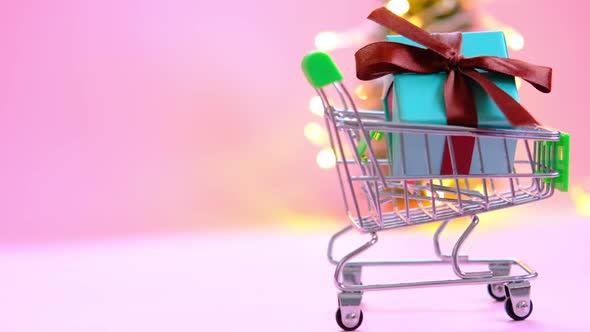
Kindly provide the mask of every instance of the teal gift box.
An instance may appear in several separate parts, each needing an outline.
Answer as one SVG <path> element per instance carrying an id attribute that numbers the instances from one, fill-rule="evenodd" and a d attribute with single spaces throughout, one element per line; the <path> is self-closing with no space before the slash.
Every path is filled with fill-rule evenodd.
<path id="1" fill-rule="evenodd" d="M 433 74 L 419 74 L 413 73 L 393 74 L 393 81 L 387 88 L 384 99 L 384 106 L 386 119 L 395 123 L 447 125 L 443 89 L 448 73 L 441 72 Z M 402 171 L 402 142 L 405 159 L 405 175 L 416 175 L 440 174 L 445 144 L 445 136 L 429 135 L 428 146 L 430 153 L 431 173 L 428 169 L 425 147 L 426 142 L 423 134 L 392 134 L 388 134 L 389 156 L 392 167 L 391 173 L 395 176 L 404 175 Z M 506 174 L 512 171 L 506 161 L 508 156 L 509 164 L 513 165 L 516 146 L 515 140 L 507 140 L 507 147 L 502 140 L 487 138 L 480 138 L 483 164 L 483 171 L 476 145 L 473 152 L 470 174 Z M 508 58 L 508 53 L 503 32 L 466 32 L 461 34 L 463 40 L 461 52 L 464 57 L 485 56 L 494 56 Z M 505 116 L 493 101 L 480 86 L 470 81 L 470 87 L 475 100 L 478 116 L 478 127 L 489 128 L 512 128 Z M 500 88 L 517 101 L 519 100 L 514 77 L 501 74 L 480 71 Z M 422 46 L 402 36 L 387 36 L 388 41 L 422 47 Z"/>

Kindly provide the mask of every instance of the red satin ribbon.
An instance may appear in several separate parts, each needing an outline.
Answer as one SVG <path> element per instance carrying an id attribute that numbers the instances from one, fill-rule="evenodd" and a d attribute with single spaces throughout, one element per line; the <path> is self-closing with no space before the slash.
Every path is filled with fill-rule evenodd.
<path id="1" fill-rule="evenodd" d="M 412 73 L 428 74 L 444 71 L 449 73 L 444 86 L 444 98 L 448 124 L 475 127 L 478 122 L 474 98 L 467 82 L 471 80 L 480 86 L 498 106 L 513 127 L 536 125 L 538 123 L 530 113 L 509 95 L 498 87 L 489 79 L 476 70 L 477 69 L 518 77 L 528 82 L 541 92 L 547 93 L 551 91 L 552 68 L 539 66 L 513 59 L 490 56 L 482 56 L 465 58 L 461 55 L 462 33 L 430 34 L 383 7 L 372 12 L 368 18 L 427 48 L 426 49 L 393 42 L 377 42 L 364 47 L 355 53 L 357 77 L 362 80 L 371 80 L 389 74 Z M 474 143 L 473 138 L 453 137 L 457 174 L 469 174 Z M 445 150 L 441 174 L 453 174 L 448 145 Z M 471 153 L 467 156 L 466 151 Z"/>

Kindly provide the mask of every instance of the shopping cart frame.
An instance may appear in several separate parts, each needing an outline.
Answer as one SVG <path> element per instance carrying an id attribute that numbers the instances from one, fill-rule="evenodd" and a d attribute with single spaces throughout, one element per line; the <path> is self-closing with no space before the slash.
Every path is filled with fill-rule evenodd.
<path id="1" fill-rule="evenodd" d="M 504 301 L 507 314 L 514 320 L 524 320 L 532 313 L 533 305 L 530 296 L 530 281 L 538 276 L 537 272 L 519 259 L 471 259 L 459 250 L 480 221 L 477 214 L 538 201 L 551 197 L 555 191 L 556 183 L 567 186 L 567 162 L 570 137 L 555 130 L 539 127 L 524 129 L 493 129 L 450 126 L 400 124 L 386 121 L 382 112 L 358 110 L 350 94 L 342 82 L 342 75 L 328 55 L 321 52 L 312 52 L 303 59 L 303 70 L 323 102 L 325 123 L 336 160 L 336 168 L 345 207 L 352 224 L 334 234 L 330 240 L 327 252 L 328 260 L 335 265 L 334 282 L 340 292 L 338 296 L 339 306 L 335 318 L 342 329 L 352 331 L 359 327 L 363 319 L 361 304 L 363 293 L 368 291 L 453 285 L 487 284 L 489 294 L 498 301 Z M 356 257 L 376 244 L 379 231 L 433 222 L 440 222 L 433 239 L 436 260 L 377 261 L 353 261 Z M 402 161 L 402 174 L 385 174 L 383 167 L 391 166 L 391 160 L 378 157 L 373 146 L 372 135 L 375 131 L 401 135 L 401 159 L 404 160 L 403 135 L 424 135 L 425 151 L 429 173 L 420 175 L 408 175 Z M 363 268 L 368 266 L 437 265 L 450 265 L 457 278 L 411 282 L 376 284 L 362 284 L 361 277 Z M 474 137 L 481 164 L 481 174 L 458 174 L 451 136 Z M 492 174 L 485 172 L 480 142 L 482 138 L 503 139 L 509 172 Z M 453 174 L 441 175 L 432 171 L 428 139 L 430 135 L 443 135 L 450 152 Z M 471 221 L 456 241 L 450 255 L 442 254 L 440 246 L 440 237 L 450 220 L 470 216 Z M 337 260 L 333 251 L 336 241 L 354 229 L 370 236 L 370 240 Z M 510 140 L 523 142 L 527 158 L 521 163 L 530 165 L 530 170 L 518 171 L 510 160 L 508 146 Z M 389 199 L 402 202 L 403 209 L 394 208 L 392 212 L 384 212 L 381 205 Z M 325 90 L 328 85 L 334 86 L 341 108 L 334 107 Z M 488 264 L 488 271 L 464 272 L 462 265 Z M 471 179 L 483 179 L 481 188 L 474 190 L 468 186 Z M 511 276 L 512 265 L 520 268 L 523 273 Z M 497 184 L 504 180 L 509 190 L 502 192 Z M 367 207 L 364 211 L 360 205 L 362 196 L 367 199 Z M 359 150 L 360 145 L 366 146 L 365 155 Z M 523 180 L 530 180 L 530 186 L 522 185 Z M 442 198 L 450 193 L 454 199 Z M 411 208 L 411 202 L 418 204 Z M 344 149 L 347 142 L 349 150 Z"/>

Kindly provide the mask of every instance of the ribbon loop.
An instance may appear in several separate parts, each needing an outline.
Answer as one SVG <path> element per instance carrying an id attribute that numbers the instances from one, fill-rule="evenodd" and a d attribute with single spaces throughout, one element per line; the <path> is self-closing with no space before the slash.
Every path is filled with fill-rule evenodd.
<path id="1" fill-rule="evenodd" d="M 465 58 L 461 54 L 462 33 L 430 34 L 383 7 L 372 12 L 368 18 L 427 48 L 425 49 L 392 42 L 378 42 L 365 46 L 355 54 L 358 79 L 369 80 L 389 74 L 409 73 L 411 72 L 425 74 L 446 71 L 450 73 L 445 84 L 445 101 L 447 116 L 456 120 L 464 119 L 453 125 L 478 126 L 471 119 L 477 119 L 477 112 L 470 89 L 465 80 L 469 79 L 482 87 L 514 127 L 539 124 L 525 109 L 485 76 L 480 74 L 476 69 L 500 73 L 521 78 L 543 92 L 551 92 L 551 68 L 534 65 L 519 60 L 488 56 Z"/>

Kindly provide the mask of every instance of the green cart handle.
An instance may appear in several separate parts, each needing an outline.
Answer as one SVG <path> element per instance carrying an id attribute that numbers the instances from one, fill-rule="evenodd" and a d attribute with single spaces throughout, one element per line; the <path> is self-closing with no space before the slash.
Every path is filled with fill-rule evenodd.
<path id="1" fill-rule="evenodd" d="M 557 142 L 552 142 L 544 141 L 538 142 L 539 146 L 539 154 L 537 162 L 541 165 L 543 160 L 548 160 L 548 152 L 552 146 L 555 148 L 555 170 L 559 173 L 558 177 L 554 179 L 555 183 L 555 189 L 556 189 L 562 192 L 567 192 L 569 188 L 569 172 L 570 150 L 570 135 L 561 131 L 560 136 L 560 140 Z M 545 178 L 543 182 L 550 183 L 552 179 Z M 546 151 L 544 157 L 542 151 Z"/>
<path id="2" fill-rule="evenodd" d="M 304 56 L 302 63 L 302 69 L 308 81 L 314 88 L 319 89 L 331 84 L 340 82 L 343 80 L 343 76 L 337 66 L 332 59 L 327 53 L 319 51 L 313 51 Z M 367 160 L 366 154 L 367 144 L 363 138 L 358 144 L 357 151 L 359 155 L 363 160 Z M 370 135 L 371 139 L 380 140 L 383 136 L 383 132 L 371 132 Z"/>
<path id="3" fill-rule="evenodd" d="M 555 183 L 556 189 L 563 192 L 567 192 L 569 188 L 569 172 L 570 150 L 570 135 L 562 132 L 560 134 L 560 140 L 556 144 L 556 169 L 559 173 L 559 177 L 555 179 Z"/>
<path id="4" fill-rule="evenodd" d="M 316 89 L 320 89 L 330 84 L 342 81 L 343 77 L 340 71 L 334 62 L 328 54 L 320 51 L 313 51 L 304 56 L 302 63 L 302 69 L 310 84 Z"/>

